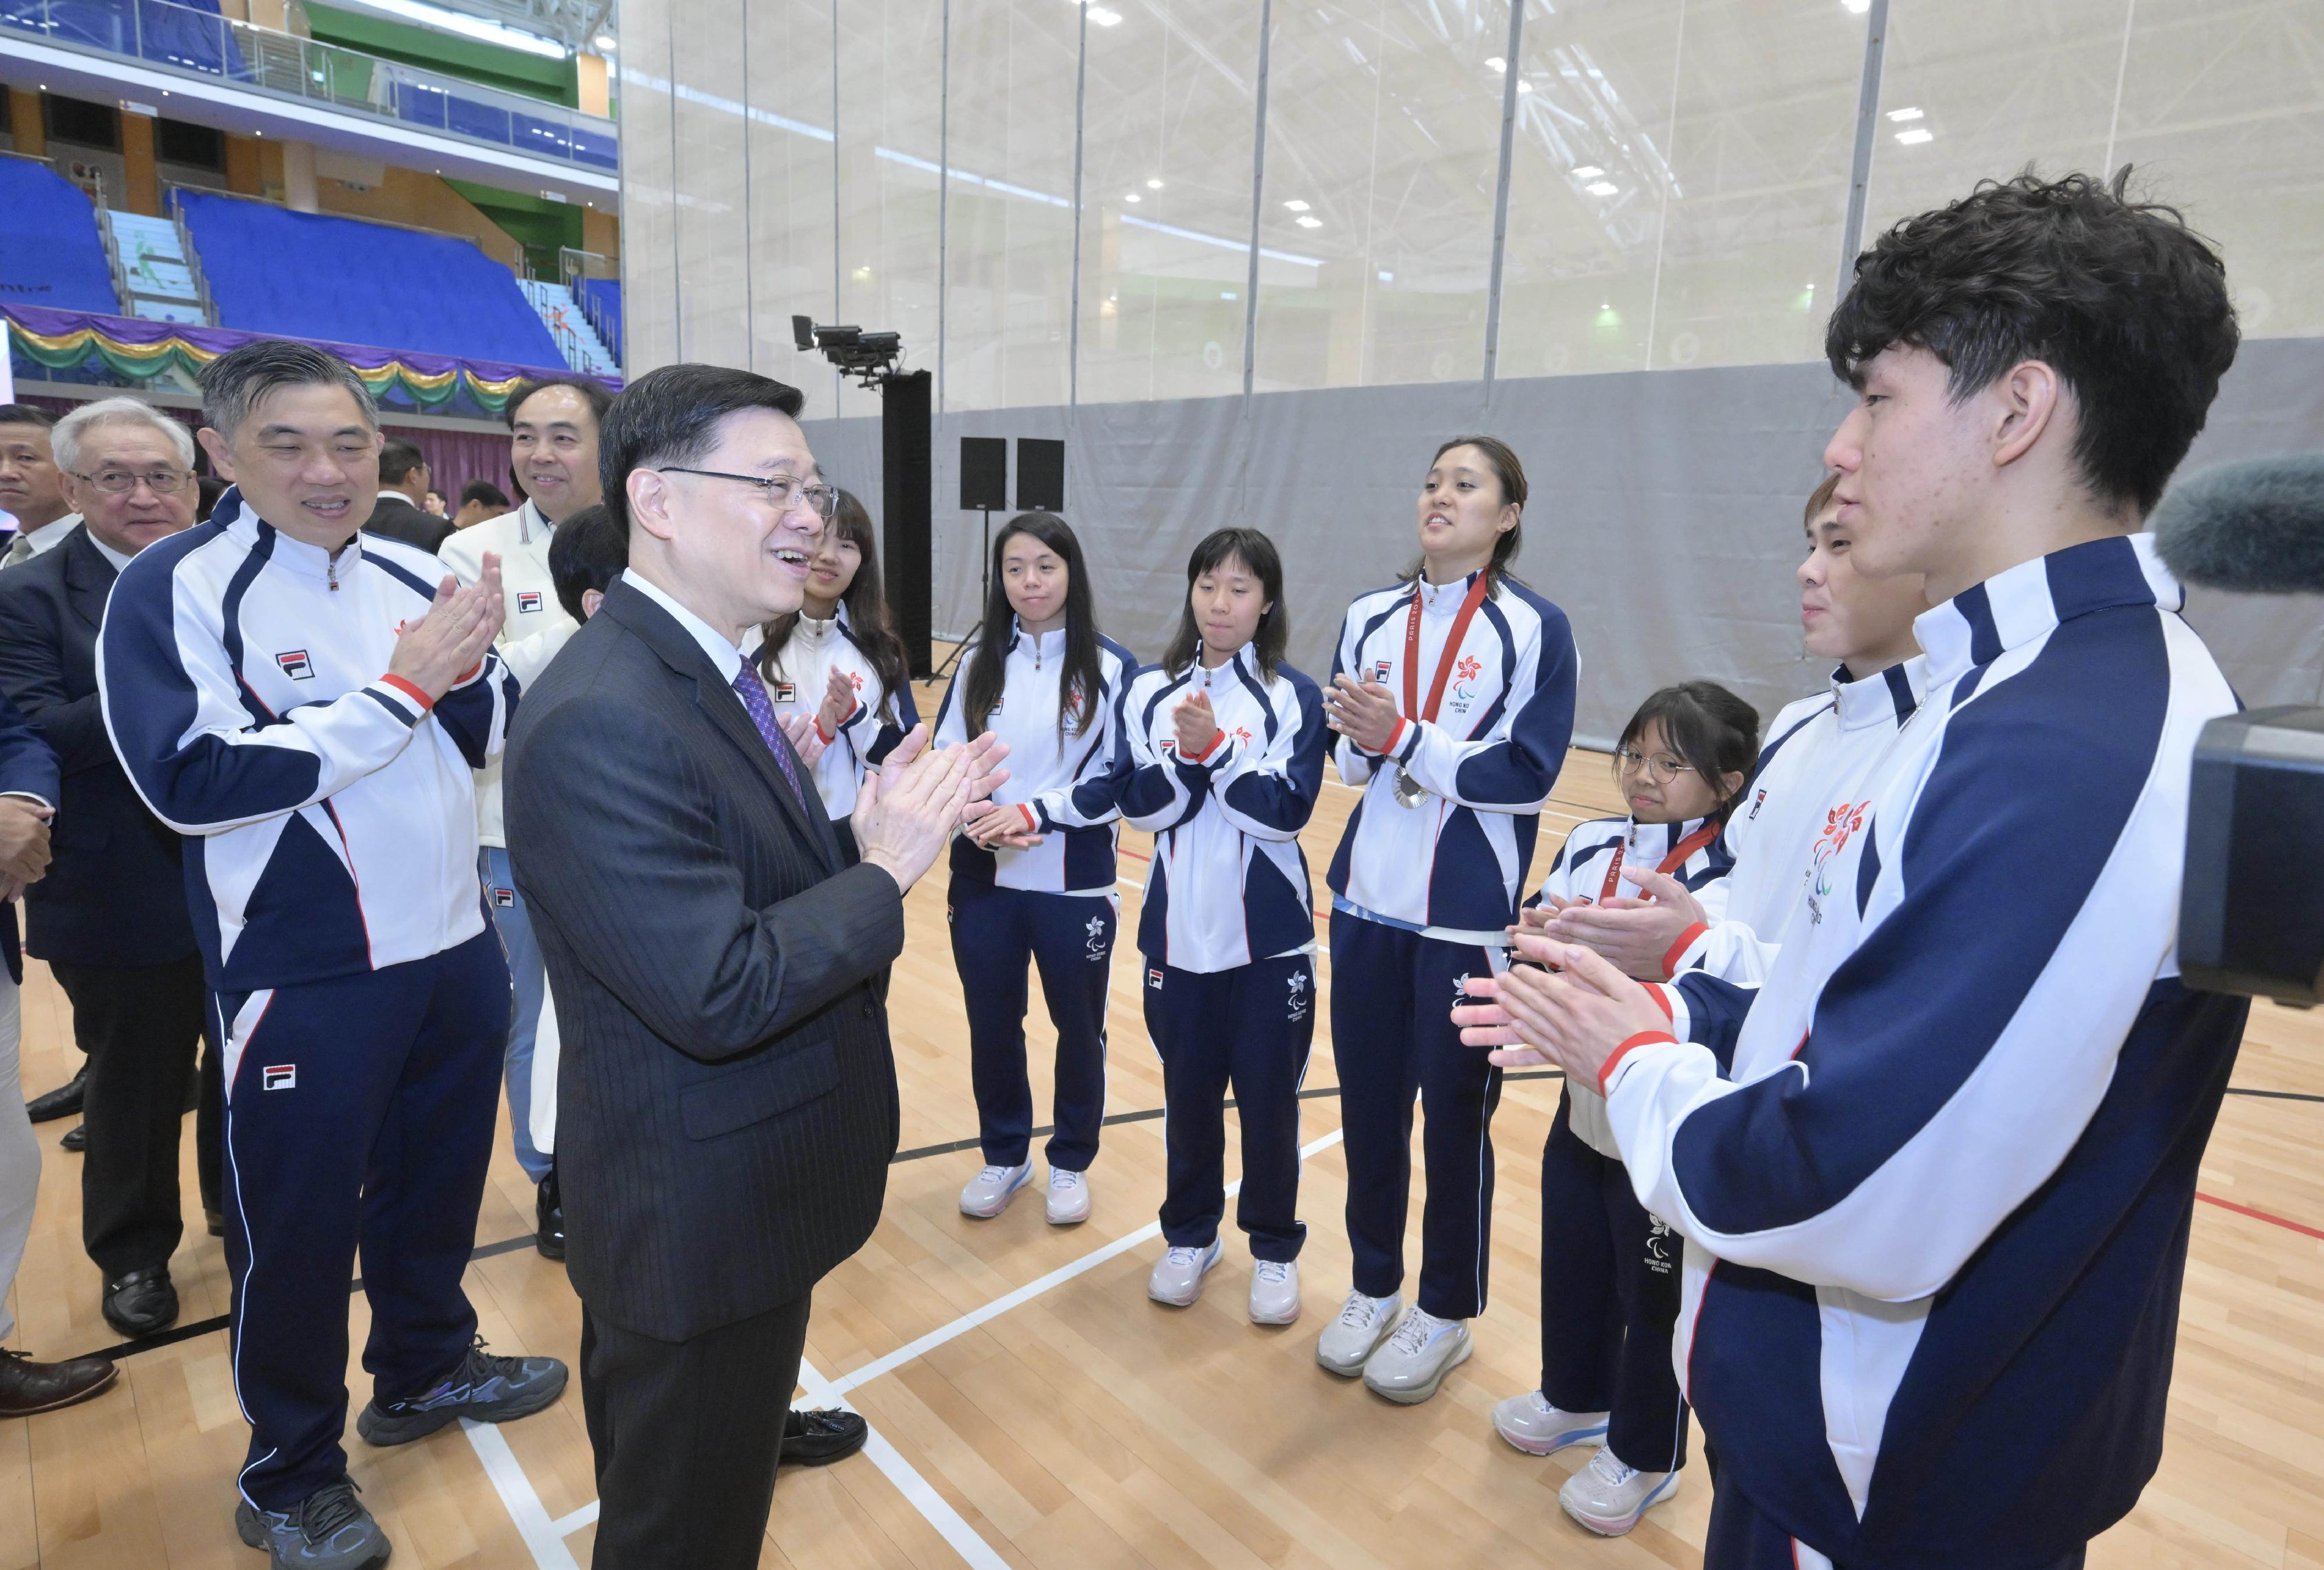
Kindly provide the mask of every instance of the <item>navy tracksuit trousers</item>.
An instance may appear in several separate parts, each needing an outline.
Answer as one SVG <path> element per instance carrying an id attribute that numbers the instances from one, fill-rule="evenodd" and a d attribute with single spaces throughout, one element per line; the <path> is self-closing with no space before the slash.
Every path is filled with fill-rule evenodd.
<path id="1" fill-rule="evenodd" d="M 226 1251 L 233 1284 L 231 1354 L 236 1396 L 254 1433 L 238 1488 L 258 1508 L 285 1510 L 345 1473 L 348 1295 L 359 1245 L 372 1324 L 363 1362 L 382 1400 L 422 1393 L 458 1364 L 475 1333 L 476 1317 L 463 1290 L 491 1150 L 513 994 L 501 941 L 489 929 L 438 955 L 375 971 L 252 993 L 213 995 L 226 1046 Z"/>
<path id="2" fill-rule="evenodd" d="M 1403 1246 L 1411 1179 L 1410 1137 L 1416 1093 L 1425 1112 L 1424 1154 L 1426 1184 L 1417 1307 L 1442 1318 L 1469 1318 L 1482 1311 L 1486 1299 L 1495 1162 L 1489 1125 L 1500 1095 L 1501 1071 L 1489 1063 L 1486 1051 L 1463 1045 L 1450 1015 L 1470 976 L 1489 973 L 1495 956 L 1483 947 L 1455 944 L 1335 910 L 1331 919 L 1333 1042 L 1340 1076 L 1349 1189 L 1346 1211 L 1356 1290 L 1377 1299 L 1399 1291 L 1404 1279 Z"/>
<path id="3" fill-rule="evenodd" d="M 1541 1200 L 1543 1219 L 1541 1316 L 1543 1355 L 1542 1396 L 1568 1412 L 1610 1412 L 1607 1444 L 1618 1460 L 1644 1471 L 1674 1471 L 1684 1463 L 1688 1412 L 1673 1368 L 1673 1337 L 1680 1307 L 1682 1241 L 1638 1203 L 1623 1163 L 1594 1150 L 1571 1131 L 1570 1101 L 1563 1095 L 1543 1154 Z"/>
<path id="4" fill-rule="evenodd" d="M 1836 1562 L 1796 1540 L 1719 1473 L 1716 1450 L 1706 1445 L 1713 1479 L 1713 1496 L 1703 1558 L 1703 1570 L 1854 1570 L 1849 1562 Z M 2046 1570 L 2085 1570 L 2087 1548 L 2075 1550 Z"/>
<path id="5" fill-rule="evenodd" d="M 973 1080 L 983 1159 L 990 1164 L 1011 1167 L 1027 1161 L 1034 1123 L 1024 1022 L 1028 1004 L 1028 965 L 1036 964 L 1057 1039 L 1054 1097 L 1054 1131 L 1045 1152 L 1052 1168 L 1085 1171 L 1096 1157 L 1106 1096 L 1106 997 L 1119 910 L 1111 895 L 1084 895 L 1014 889 L 954 876 L 947 892 L 951 941 L 968 1014 Z"/>
<path id="6" fill-rule="evenodd" d="M 1296 1214 L 1300 1163 L 1298 1094 L 1312 1045 L 1316 1009 L 1314 959 L 1295 953 L 1205 974 L 1172 968 L 1148 955 L 1142 982 L 1146 1021 L 1164 1067 L 1167 1188 L 1160 1216 L 1163 1236 L 1170 1246 L 1206 1248 L 1217 1236 L 1224 1208 L 1224 1098 L 1231 1084 L 1240 1130 L 1242 1180 L 1237 1219 L 1259 1261 L 1296 1261 L 1306 1233 Z"/>

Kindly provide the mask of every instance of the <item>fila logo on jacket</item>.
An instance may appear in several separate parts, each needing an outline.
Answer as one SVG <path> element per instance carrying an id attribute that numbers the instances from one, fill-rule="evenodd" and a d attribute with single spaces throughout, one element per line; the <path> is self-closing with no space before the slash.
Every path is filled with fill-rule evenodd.
<path id="1" fill-rule="evenodd" d="M 1405 583 L 1359 596 L 1345 614 L 1333 671 L 1386 684 L 1404 715 L 1383 756 L 1364 753 L 1346 738 L 1333 738 L 1341 778 L 1364 792 L 1327 876 L 1337 903 L 1370 918 L 1462 941 L 1499 942 L 1522 892 L 1535 842 L 1537 816 L 1563 764 L 1572 729 L 1579 663 L 1567 618 L 1557 605 L 1504 574 L 1469 621 L 1458 649 L 1445 647 L 1474 577 L 1450 584 Z M 1405 712 L 1408 685 L 1424 709 L 1441 661 L 1452 661 L 1434 719 Z M 1404 671 L 1415 596 L 1421 601 L 1416 669 Z M 1400 769 L 1422 792 L 1413 806 L 1397 801 L 1394 783 Z"/>
<path id="2" fill-rule="evenodd" d="M 2247 1004 L 2182 986 L 2175 950 L 2192 748 L 2201 725 L 2236 704 L 2209 651 L 2178 615 L 2183 594 L 2140 536 L 2094 540 L 2012 568 L 1919 618 L 1926 695 L 1864 782 L 1824 797 L 1820 816 L 1846 804 L 1850 830 L 1822 863 L 1821 921 L 1802 903 L 1736 1039 L 1730 1079 L 1701 1046 L 1645 1044 L 1608 1066 L 1608 1113 L 1642 1202 L 1687 1238 L 1678 1366 L 1729 1479 L 1798 1538 L 1840 1563 L 2037 1565 L 2061 1559 L 2127 1512 L 2157 1464 L 2196 1173 L 2242 1033 Z M 1690 1033 L 1683 987 L 1673 1025 Z"/>
<path id="3" fill-rule="evenodd" d="M 485 919 L 476 884 L 475 769 L 499 754 L 518 688 L 494 652 L 431 708 L 386 676 L 400 625 L 426 616 L 443 567 L 433 555 L 399 541 L 364 532 L 337 561 L 260 521 L 230 489 L 209 521 L 150 546 L 124 568 L 111 595 L 97 652 L 101 702 L 111 742 L 146 805 L 183 835 L 196 930 L 214 990 L 248 992 L 372 970 L 435 954 L 482 932 Z"/>
<path id="4" fill-rule="evenodd" d="M 1213 670 L 1196 664 L 1174 677 L 1157 666 L 1138 673 L 1123 707 L 1125 774 L 1120 794 L 1126 822 L 1155 833 L 1155 855 L 1142 904 L 1138 940 L 1139 952 L 1179 969 L 1212 973 L 1264 959 L 1312 950 L 1315 939 L 1307 869 L 1297 840 L 1320 793 L 1327 731 L 1319 690 L 1310 678 L 1284 664 L 1264 679 L 1248 644 Z M 1198 691 L 1208 697 L 1220 731 L 1198 757 L 1178 751 L 1175 715 L 1178 706 Z M 1305 1018 L 1305 978 L 1295 978 L 1291 1020 Z"/>

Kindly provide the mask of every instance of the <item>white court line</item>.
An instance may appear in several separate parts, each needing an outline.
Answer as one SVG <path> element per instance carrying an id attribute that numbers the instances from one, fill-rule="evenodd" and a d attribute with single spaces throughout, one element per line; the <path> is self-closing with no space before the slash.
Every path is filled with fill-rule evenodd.
<path id="1" fill-rule="evenodd" d="M 973 1570 L 1010 1570 L 1007 1562 L 893 1446 L 877 1429 L 867 1425 L 867 1439 L 862 1452 Z M 828 1382 L 810 1364 L 802 1360 L 798 1382 L 816 1408 L 850 1408 L 840 1388 Z"/>
<path id="2" fill-rule="evenodd" d="M 551 1520 L 541 1500 L 501 1432 L 495 1427 L 463 1418 L 460 1424 L 540 1570 L 581 1570 L 567 1546 L 558 1523 Z"/>
<path id="3" fill-rule="evenodd" d="M 1160 1235 L 1159 1221 L 1153 1222 L 978 1308 L 837 1380 L 832 1388 L 840 1394 L 874 1380 L 955 1338 Z M 1300 1149 L 1303 1161 L 1341 1142 L 1343 1131 L 1336 1129 Z M 1242 1180 L 1239 1178 L 1224 1186 L 1226 1198 L 1239 1195 Z"/>

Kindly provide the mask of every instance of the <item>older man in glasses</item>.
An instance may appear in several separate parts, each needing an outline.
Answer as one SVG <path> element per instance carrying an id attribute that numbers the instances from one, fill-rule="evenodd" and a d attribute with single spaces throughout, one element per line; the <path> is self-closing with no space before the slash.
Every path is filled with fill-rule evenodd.
<path id="1" fill-rule="evenodd" d="M 148 546 L 191 526 L 195 513 L 194 444 L 186 427 L 138 399 L 122 397 L 90 403 L 64 417 L 51 435 L 66 499 L 82 520 L 60 544 L 0 576 L 0 686 L 58 755 L 62 776 L 49 877 L 27 889 L 27 952 L 46 961 L 70 1002 L 76 1040 L 88 1056 L 83 1112 L 88 1148 L 82 1176 L 83 1244 L 103 1276 L 103 1316 L 124 1338 L 150 1335 L 171 1324 L 179 1310 L 168 1263 L 181 1237 L 179 1150 L 185 1095 L 206 1016 L 204 979 L 187 903 L 180 838 L 143 806 L 109 744 L 99 709 L 94 647 L 118 572 Z M 205 1211 L 217 1212 L 214 1101 L 198 1130 Z"/>

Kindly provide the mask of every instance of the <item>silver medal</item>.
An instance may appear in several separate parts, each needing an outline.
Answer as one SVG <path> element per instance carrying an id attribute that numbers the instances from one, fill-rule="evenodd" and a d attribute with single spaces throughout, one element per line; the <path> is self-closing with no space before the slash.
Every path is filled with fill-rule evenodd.
<path id="1" fill-rule="evenodd" d="M 1400 806 L 1409 808 L 1416 806 L 1427 794 L 1425 790 L 1404 767 L 1398 767 L 1392 780 L 1392 795 Z"/>

